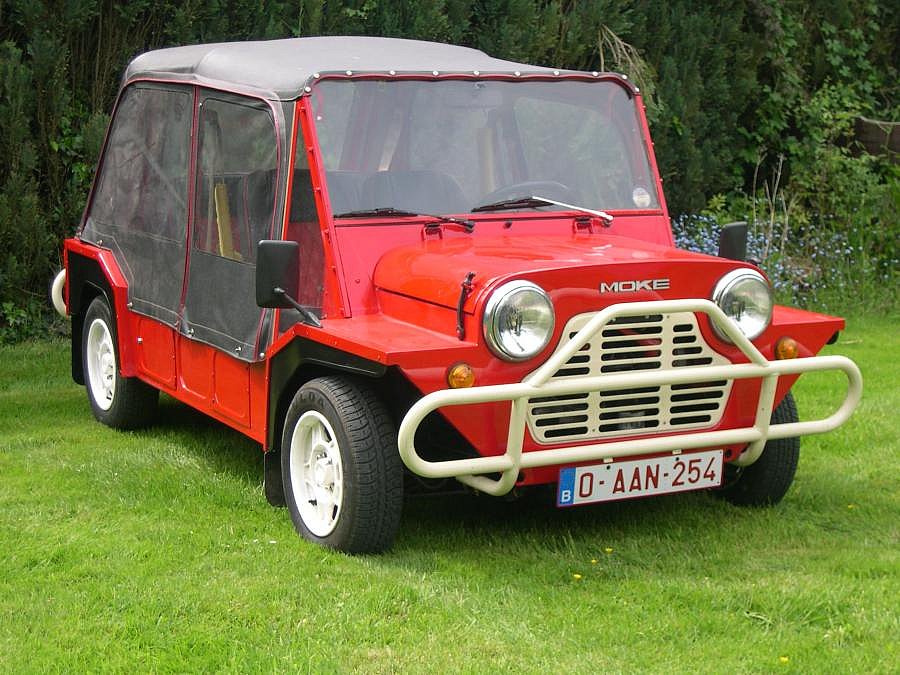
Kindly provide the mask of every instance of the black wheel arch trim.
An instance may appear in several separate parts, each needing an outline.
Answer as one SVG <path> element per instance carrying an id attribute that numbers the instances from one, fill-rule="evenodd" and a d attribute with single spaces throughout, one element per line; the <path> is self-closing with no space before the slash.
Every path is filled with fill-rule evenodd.
<path id="1" fill-rule="evenodd" d="M 266 451 L 277 450 L 280 444 L 280 437 L 285 415 L 293 394 L 305 380 L 330 372 L 339 372 L 371 378 L 381 378 L 387 371 L 387 367 L 379 363 L 307 338 L 297 337 L 271 357 L 269 367 L 268 406 L 266 442 Z"/>
<path id="2" fill-rule="evenodd" d="M 108 280 L 99 263 L 94 259 L 69 251 L 66 270 L 69 293 L 69 311 L 72 319 L 71 334 L 71 371 L 73 380 L 82 386 L 85 382 L 82 355 L 82 329 L 85 312 L 93 299 L 103 294 L 115 318 L 114 303 L 112 289 Z"/>

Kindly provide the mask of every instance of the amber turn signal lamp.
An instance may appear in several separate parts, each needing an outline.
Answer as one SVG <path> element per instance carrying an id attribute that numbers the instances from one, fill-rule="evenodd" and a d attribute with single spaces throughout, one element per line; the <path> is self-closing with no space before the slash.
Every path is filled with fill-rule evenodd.
<path id="1" fill-rule="evenodd" d="M 793 338 L 787 337 L 782 337 L 776 342 L 775 349 L 775 355 L 777 359 L 781 360 L 798 358 L 799 353 L 799 347 L 797 342 Z"/>
<path id="2" fill-rule="evenodd" d="M 458 363 L 449 368 L 447 374 L 447 380 L 449 387 L 454 389 L 459 388 L 465 388 L 472 387 L 475 382 L 475 374 L 471 366 L 465 363 Z"/>

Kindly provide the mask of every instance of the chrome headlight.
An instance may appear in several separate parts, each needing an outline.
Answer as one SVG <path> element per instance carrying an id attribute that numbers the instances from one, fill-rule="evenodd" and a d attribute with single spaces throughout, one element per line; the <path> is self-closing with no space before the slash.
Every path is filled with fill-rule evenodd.
<path id="1" fill-rule="evenodd" d="M 485 337 L 492 352 L 499 357 L 508 361 L 521 361 L 531 358 L 541 352 L 547 345 L 552 335 L 555 322 L 555 316 L 551 300 L 544 290 L 535 284 L 524 280 L 518 280 L 507 283 L 496 289 L 487 301 L 483 324 Z"/>
<path id="2" fill-rule="evenodd" d="M 770 286 L 760 273 L 750 269 L 737 269 L 726 274 L 717 282 L 712 296 L 713 300 L 731 320 L 735 322 L 742 333 L 751 340 L 759 336 L 770 324 L 772 315 L 773 303 Z M 719 337 L 731 343 L 731 341 L 713 322 L 713 326 Z"/>

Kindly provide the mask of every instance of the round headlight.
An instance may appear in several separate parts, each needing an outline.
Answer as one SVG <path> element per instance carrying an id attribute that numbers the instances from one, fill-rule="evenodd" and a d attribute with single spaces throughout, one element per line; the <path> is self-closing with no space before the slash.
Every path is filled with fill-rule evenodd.
<path id="1" fill-rule="evenodd" d="M 544 290 L 535 284 L 524 280 L 520 280 L 507 283 L 495 290 L 487 302 L 484 317 L 484 334 L 490 348 L 498 357 L 510 361 L 521 361 L 531 358 L 541 352 L 547 345 L 553 332 L 555 317 L 551 300 Z"/>
<path id="2" fill-rule="evenodd" d="M 759 273 L 750 269 L 737 269 L 726 274 L 718 282 L 713 293 L 712 299 L 737 326 L 748 339 L 755 339 L 767 328 L 771 320 L 773 305 L 771 290 L 764 277 Z M 713 326 L 717 334 L 726 341 L 731 341 L 713 322 Z"/>

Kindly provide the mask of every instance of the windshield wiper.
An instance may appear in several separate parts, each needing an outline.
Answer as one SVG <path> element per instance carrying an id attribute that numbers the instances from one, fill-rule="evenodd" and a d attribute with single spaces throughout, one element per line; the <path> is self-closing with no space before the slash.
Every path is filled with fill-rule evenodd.
<path id="1" fill-rule="evenodd" d="M 533 208 L 554 205 L 600 217 L 608 224 L 613 221 L 613 216 L 603 211 L 594 210 L 583 207 L 562 202 L 539 196 L 531 196 L 529 197 L 505 200 L 478 206 L 472 209 L 472 212 L 482 212 L 521 208 Z"/>
<path id="2" fill-rule="evenodd" d="M 477 206 L 471 209 L 471 212 L 484 212 L 520 208 L 532 208 L 552 205 L 552 203 L 544 199 L 532 197 L 509 199 Z"/>
<path id="3" fill-rule="evenodd" d="M 334 218 L 352 218 L 375 217 L 389 216 L 408 217 L 413 217 L 421 215 L 417 213 L 399 209 L 392 207 L 382 207 L 384 208 L 367 209 L 344 212 L 345 213 L 334 214 Z"/>
<path id="4" fill-rule="evenodd" d="M 425 224 L 425 228 L 429 229 L 440 226 L 441 223 L 447 223 L 461 226 L 467 232 L 471 232 L 475 229 L 473 221 L 456 218 L 451 216 L 421 213 L 404 210 L 391 207 L 381 207 L 374 209 L 351 211 L 333 215 L 336 218 L 353 218 L 376 217 L 394 216 L 399 217 L 419 217 L 436 219 L 435 222 Z"/>

